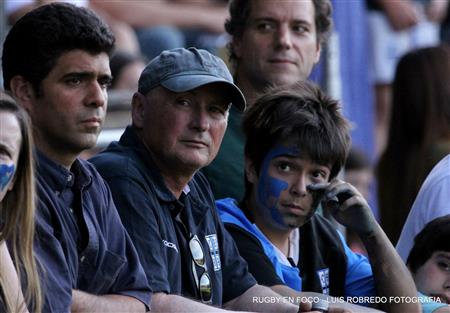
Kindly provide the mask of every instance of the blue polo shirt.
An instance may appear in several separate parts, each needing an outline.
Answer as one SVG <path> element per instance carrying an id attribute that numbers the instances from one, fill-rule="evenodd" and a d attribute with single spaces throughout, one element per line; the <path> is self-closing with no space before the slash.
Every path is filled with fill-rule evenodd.
<path id="1" fill-rule="evenodd" d="M 239 296 L 256 283 L 252 275 L 248 272 L 246 263 L 240 256 L 232 238 L 225 229 L 218 216 L 212 194 L 208 183 L 202 174 L 197 173 L 185 189 L 180 198 L 176 199 L 166 186 L 150 154 L 130 125 L 125 131 L 119 142 L 114 142 L 104 151 L 92 158 L 92 162 L 108 183 L 112 191 L 113 197 L 123 222 L 134 242 L 154 293 L 159 292 L 180 295 L 199 300 L 199 292 L 196 286 L 192 260 L 188 245 L 189 240 L 194 234 L 200 239 L 206 258 L 207 270 L 212 281 L 212 304 L 218 306 Z"/>
<path id="2" fill-rule="evenodd" d="M 300 235 L 298 264 L 285 265 L 280 260 L 274 246 L 256 226 L 247 208 L 239 206 L 238 202 L 231 198 L 227 198 L 216 201 L 220 217 L 234 237 L 242 254 L 250 265 L 250 269 L 260 284 L 271 286 L 282 284 L 301 292 L 304 286 L 321 286 L 321 289 L 306 289 L 302 291 L 312 291 L 337 296 L 355 297 L 372 296 L 376 295 L 375 284 L 371 266 L 367 258 L 351 251 L 341 233 L 335 230 L 333 226 L 321 216 L 316 215 L 307 223 L 300 228 Z M 321 285 L 313 285 L 318 278 Z M 307 253 L 307 258 L 302 257 L 302 253 Z M 343 264 L 341 258 L 346 258 Z M 343 284 L 341 285 L 342 278 L 344 278 Z"/>
<path id="3" fill-rule="evenodd" d="M 76 159 L 70 171 L 49 159 L 37 151 L 37 178 L 38 204 L 36 220 L 35 252 L 43 269 L 42 279 L 45 301 L 43 312 L 70 312 L 72 289 L 78 289 L 88 293 L 99 295 L 108 294 L 116 294 L 134 297 L 149 306 L 151 294 L 144 272 L 135 249 L 119 218 L 108 187 L 92 165 L 85 161 Z"/>

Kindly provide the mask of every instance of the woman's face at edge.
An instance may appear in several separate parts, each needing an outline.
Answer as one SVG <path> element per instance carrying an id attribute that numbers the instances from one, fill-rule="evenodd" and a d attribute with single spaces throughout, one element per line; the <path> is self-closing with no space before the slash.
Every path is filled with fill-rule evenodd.
<path id="1" fill-rule="evenodd" d="M 2 202 L 8 191 L 12 190 L 14 183 L 14 176 L 17 169 L 18 162 L 22 140 L 22 136 L 19 122 L 16 116 L 13 112 L 5 111 L 0 111 L 0 202 Z"/>

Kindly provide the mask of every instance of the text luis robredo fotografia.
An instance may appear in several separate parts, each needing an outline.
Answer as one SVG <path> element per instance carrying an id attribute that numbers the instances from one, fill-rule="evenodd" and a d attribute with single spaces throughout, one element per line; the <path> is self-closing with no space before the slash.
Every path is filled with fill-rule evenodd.
<path id="1" fill-rule="evenodd" d="M 341 303 L 345 302 L 355 304 L 359 304 L 361 305 L 368 304 L 401 303 L 419 303 L 436 302 L 440 303 L 441 299 L 438 297 L 414 297 L 392 296 L 388 297 L 370 296 L 362 296 L 358 297 L 330 297 L 329 300 L 330 303 Z M 319 303 L 322 299 L 319 297 L 312 296 L 298 297 L 280 297 L 264 296 L 258 297 L 256 296 L 252 298 L 253 303 L 294 303 L 292 304 L 301 303 Z"/>

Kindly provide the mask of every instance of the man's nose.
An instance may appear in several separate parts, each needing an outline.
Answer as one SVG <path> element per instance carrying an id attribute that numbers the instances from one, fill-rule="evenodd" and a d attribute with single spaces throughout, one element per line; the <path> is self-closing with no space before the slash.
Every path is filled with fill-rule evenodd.
<path id="1" fill-rule="evenodd" d="M 99 107 L 104 106 L 107 102 L 107 91 L 99 82 L 95 81 L 90 84 L 87 97 L 87 105 L 92 106 Z"/>
<path id="2" fill-rule="evenodd" d="M 290 192 L 295 195 L 298 196 L 302 197 L 306 196 L 307 192 L 306 185 L 307 187 L 307 182 L 305 177 L 303 176 L 305 175 L 300 175 L 294 179 L 290 187 Z"/>
<path id="3" fill-rule="evenodd" d="M 205 109 L 201 108 L 192 112 L 193 113 L 192 122 L 192 127 L 201 132 L 207 131 L 209 129 L 210 125 L 210 118 L 208 113 Z"/>
<path id="4" fill-rule="evenodd" d="M 288 25 L 287 25 L 282 24 L 279 28 L 278 32 L 275 33 L 276 38 L 277 42 L 277 46 L 282 49 L 291 49 L 292 45 L 292 35 L 291 30 Z"/>

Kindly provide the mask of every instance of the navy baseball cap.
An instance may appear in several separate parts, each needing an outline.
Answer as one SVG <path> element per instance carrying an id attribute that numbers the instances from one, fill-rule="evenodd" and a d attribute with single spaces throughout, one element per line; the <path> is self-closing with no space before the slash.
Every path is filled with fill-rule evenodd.
<path id="1" fill-rule="evenodd" d="M 219 83 L 229 91 L 230 102 L 240 111 L 244 111 L 246 106 L 246 101 L 241 91 L 233 82 L 233 78 L 224 62 L 220 58 L 213 55 L 205 50 L 193 48 L 177 48 L 175 49 L 163 51 L 160 55 L 151 60 L 144 69 L 139 79 L 138 91 L 142 94 L 146 94 L 154 88 L 160 85 L 174 92 L 184 92 L 212 83 Z"/>

